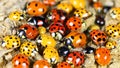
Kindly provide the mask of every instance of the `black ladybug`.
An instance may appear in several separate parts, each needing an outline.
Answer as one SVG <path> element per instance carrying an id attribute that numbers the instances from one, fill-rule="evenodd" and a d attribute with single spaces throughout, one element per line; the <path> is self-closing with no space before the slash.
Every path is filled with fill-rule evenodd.
<path id="1" fill-rule="evenodd" d="M 67 56 L 69 54 L 70 50 L 66 47 L 62 46 L 64 47 L 60 47 L 58 50 L 59 55 L 62 56 Z"/>
<path id="2" fill-rule="evenodd" d="M 90 54 L 94 52 L 96 50 L 94 48 L 87 46 L 89 47 L 87 47 L 82 51 L 86 54 Z"/>
<path id="3" fill-rule="evenodd" d="M 34 16 L 28 20 L 28 23 L 37 27 L 42 26 L 47 27 L 48 26 L 47 21 L 43 16 Z"/>
<path id="4" fill-rule="evenodd" d="M 103 17 L 99 15 L 97 17 L 96 15 L 95 24 L 96 24 L 100 26 L 104 26 L 105 24 L 105 22 L 104 17 Z"/>

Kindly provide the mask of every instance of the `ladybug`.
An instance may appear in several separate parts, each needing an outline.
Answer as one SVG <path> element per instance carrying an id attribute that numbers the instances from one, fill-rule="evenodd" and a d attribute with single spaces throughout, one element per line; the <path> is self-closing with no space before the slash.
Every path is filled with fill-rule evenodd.
<path id="1" fill-rule="evenodd" d="M 47 15 L 48 22 L 59 22 L 64 23 L 64 22 L 67 18 L 67 13 L 65 11 L 56 9 L 52 9 Z"/>
<path id="2" fill-rule="evenodd" d="M 57 50 L 53 47 L 46 47 L 43 53 L 43 56 L 49 63 L 53 64 L 57 64 L 55 63 L 59 62 L 60 58 L 59 60 L 59 55 Z"/>
<path id="3" fill-rule="evenodd" d="M 89 54 L 94 53 L 95 49 L 92 47 L 88 46 L 82 51 L 86 54 Z"/>
<path id="4" fill-rule="evenodd" d="M 58 31 L 54 32 L 52 32 L 51 35 L 55 40 L 62 40 L 63 36 L 63 34 Z"/>
<path id="5" fill-rule="evenodd" d="M 92 14 L 92 13 L 88 11 L 84 8 L 79 8 L 74 11 L 74 16 L 77 17 L 84 19 L 85 19 L 91 16 Z"/>
<path id="6" fill-rule="evenodd" d="M 66 58 L 66 62 L 70 63 L 68 64 L 73 64 L 75 68 L 76 67 L 77 67 L 83 64 L 85 59 L 84 58 L 84 54 L 81 52 L 76 51 L 69 53 L 67 57 Z"/>
<path id="7" fill-rule="evenodd" d="M 100 65 L 104 66 L 109 64 L 111 59 L 110 50 L 109 50 L 106 48 L 98 48 L 95 52 L 95 59 L 99 65 Z"/>
<path id="8" fill-rule="evenodd" d="M 57 32 L 57 31 L 61 33 L 63 36 L 65 33 L 65 26 L 61 23 L 52 23 L 49 27 L 49 31 L 50 33 Z"/>
<path id="9" fill-rule="evenodd" d="M 119 26 L 115 25 L 111 25 L 113 24 L 106 26 L 105 30 L 108 35 L 109 36 L 113 38 L 120 38 L 120 31 Z"/>
<path id="10" fill-rule="evenodd" d="M 22 25 L 19 27 L 18 36 L 22 38 L 34 39 L 38 36 L 38 32 L 39 33 L 37 28 L 34 26 L 27 24 L 23 24 L 25 25 Z"/>
<path id="11" fill-rule="evenodd" d="M 118 44 L 114 41 L 108 41 L 105 46 L 106 46 L 106 48 L 110 49 L 114 49 L 117 45 Z"/>
<path id="12" fill-rule="evenodd" d="M 120 11 L 120 8 L 119 7 L 115 7 L 111 9 L 110 10 L 110 16 L 114 19 L 120 20 L 120 13 L 119 15 Z"/>
<path id="13" fill-rule="evenodd" d="M 107 39 L 107 35 L 105 34 L 106 33 L 100 30 L 93 30 L 90 32 L 90 36 L 93 42 L 97 45 L 101 45 L 105 44 L 105 43 Z"/>
<path id="14" fill-rule="evenodd" d="M 77 9 L 78 8 L 85 8 L 86 7 L 86 3 L 85 0 L 70 0 L 70 2 L 73 6 L 73 7 Z"/>
<path id="15" fill-rule="evenodd" d="M 36 63 L 33 64 L 33 68 L 52 68 L 50 66 L 50 62 L 49 64 L 47 60 L 38 60 L 34 62 Z"/>
<path id="16" fill-rule="evenodd" d="M 93 30 L 100 30 L 100 26 L 97 25 L 97 24 L 93 24 L 95 25 L 91 25 L 88 29 L 88 32 L 91 32 Z"/>
<path id="17" fill-rule="evenodd" d="M 57 68 L 71 68 L 70 64 L 67 62 L 61 62 L 57 64 Z"/>
<path id="18" fill-rule="evenodd" d="M 57 43 L 55 39 L 50 35 L 46 34 L 42 34 L 38 37 L 37 42 L 37 43 L 42 45 L 44 47 L 49 47 L 47 46 L 51 47 L 55 47 Z"/>
<path id="19" fill-rule="evenodd" d="M 20 52 L 25 55 L 29 57 L 34 57 L 38 51 L 37 45 L 36 45 L 31 42 L 25 41 L 27 42 L 23 42 L 23 43 L 20 47 Z"/>
<path id="20" fill-rule="evenodd" d="M 73 31 L 74 32 L 70 32 L 65 38 L 65 42 L 64 40 L 65 45 L 69 46 L 67 47 L 69 48 L 73 47 L 71 48 L 84 47 L 85 46 L 87 39 L 86 35 L 84 33 L 80 33 Z"/>
<path id="21" fill-rule="evenodd" d="M 43 0 L 43 3 L 49 6 L 52 6 L 56 4 L 56 0 Z"/>
<path id="22" fill-rule="evenodd" d="M 102 12 L 106 14 L 112 7 L 113 6 L 103 6 Z"/>
<path id="23" fill-rule="evenodd" d="M 45 34 L 46 32 L 46 28 L 42 26 L 40 26 L 39 28 L 38 26 L 39 34 Z"/>
<path id="24" fill-rule="evenodd" d="M 63 10 L 64 11 L 68 13 L 69 13 L 73 10 L 73 6 L 71 4 L 67 3 L 61 3 L 57 5 L 57 9 Z"/>
<path id="25" fill-rule="evenodd" d="M 47 8 L 46 5 L 39 1 L 31 1 L 31 2 L 27 4 L 27 7 L 26 12 L 30 15 L 35 16 L 39 16 L 45 14 L 47 12 Z"/>
<path id="26" fill-rule="evenodd" d="M 29 68 L 30 63 L 27 56 L 26 56 L 22 54 L 18 54 L 14 56 L 12 60 L 12 64 L 14 68 Z"/>
<path id="27" fill-rule="evenodd" d="M 69 29 L 72 31 L 73 29 L 73 31 L 76 30 L 80 29 L 82 25 L 82 21 L 77 17 L 72 17 L 68 19 L 66 23 L 66 25 L 68 28 Z"/>
<path id="28" fill-rule="evenodd" d="M 105 22 L 104 17 L 100 16 L 96 16 L 95 23 L 96 24 L 100 26 L 104 26 L 105 24 Z"/>
<path id="29" fill-rule="evenodd" d="M 34 16 L 28 20 L 28 23 L 31 25 L 38 27 L 42 26 L 47 27 L 48 26 L 47 22 L 45 18 L 41 16 Z"/>
<path id="30" fill-rule="evenodd" d="M 7 35 L 9 36 L 5 36 L 2 41 L 2 47 L 4 47 L 8 49 L 20 47 L 21 42 L 19 37 L 14 35 Z"/>
<path id="31" fill-rule="evenodd" d="M 10 20 L 16 21 L 20 21 L 24 19 L 26 17 L 24 13 L 19 11 L 12 11 L 14 12 L 10 12 L 10 14 L 8 16 Z"/>
<path id="32" fill-rule="evenodd" d="M 70 52 L 69 48 L 68 48 L 64 46 L 59 48 L 58 49 L 59 56 L 67 56 Z"/>
<path id="33" fill-rule="evenodd" d="M 93 6 L 95 9 L 96 10 L 99 12 L 101 12 L 103 8 L 103 6 L 101 2 L 95 2 L 93 5 Z"/>

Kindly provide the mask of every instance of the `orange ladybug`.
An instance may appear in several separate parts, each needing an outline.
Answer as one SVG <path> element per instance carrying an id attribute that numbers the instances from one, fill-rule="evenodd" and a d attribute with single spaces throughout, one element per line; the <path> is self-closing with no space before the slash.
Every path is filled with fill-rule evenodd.
<path id="1" fill-rule="evenodd" d="M 52 6 L 56 4 L 56 0 L 43 0 L 43 3 L 49 6 Z"/>
<path id="2" fill-rule="evenodd" d="M 80 47 L 84 47 L 86 43 L 87 38 L 85 34 L 83 33 L 79 33 L 75 31 L 71 32 L 65 37 L 65 43 L 67 46 L 76 47 L 74 48 Z"/>
<path id="3" fill-rule="evenodd" d="M 76 17 L 72 17 L 68 19 L 66 23 L 66 25 L 68 28 L 69 29 L 72 31 L 72 30 L 76 30 L 81 28 L 82 24 L 82 20 L 81 22 L 80 18 Z"/>
<path id="4" fill-rule="evenodd" d="M 97 45 L 102 45 L 106 42 L 107 38 L 107 35 L 105 34 L 106 33 L 100 30 L 93 30 L 90 32 L 90 36 L 93 42 Z"/>
<path id="5" fill-rule="evenodd" d="M 22 54 L 17 54 L 17 55 L 13 57 L 12 62 L 14 68 L 29 68 L 30 63 L 29 62 L 28 57 Z"/>
<path id="6" fill-rule="evenodd" d="M 57 64 L 57 68 L 71 68 L 70 64 L 67 62 L 62 62 Z"/>
<path id="7" fill-rule="evenodd" d="M 50 65 L 51 64 L 46 61 L 48 60 L 38 60 L 34 63 L 33 68 L 51 68 Z"/>
<path id="8" fill-rule="evenodd" d="M 109 64 L 111 59 L 110 50 L 106 48 L 98 48 L 95 53 L 95 58 L 98 64 L 104 66 L 104 65 L 108 65 Z"/>
<path id="9" fill-rule="evenodd" d="M 32 2 L 28 3 L 27 8 L 27 10 L 26 10 L 28 14 L 32 15 L 33 16 L 38 16 L 42 15 L 46 13 L 47 9 L 46 5 L 42 3 L 39 1 L 30 1 Z"/>

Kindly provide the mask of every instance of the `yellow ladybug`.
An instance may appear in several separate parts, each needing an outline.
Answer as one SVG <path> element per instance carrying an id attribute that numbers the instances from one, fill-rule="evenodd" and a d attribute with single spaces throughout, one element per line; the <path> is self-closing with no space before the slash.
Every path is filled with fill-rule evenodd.
<path id="1" fill-rule="evenodd" d="M 40 34 L 45 34 L 46 32 L 46 28 L 42 26 L 40 27 L 38 27 L 39 33 Z"/>
<path id="2" fill-rule="evenodd" d="M 54 38 L 50 35 L 46 34 L 41 34 L 37 40 L 37 43 L 39 43 L 44 47 L 49 47 L 47 46 L 55 47 L 56 46 L 56 42 Z"/>
<path id="3" fill-rule="evenodd" d="M 70 2 L 74 7 L 75 8 L 85 8 L 86 7 L 86 3 L 85 0 L 70 0 Z"/>
<path id="4" fill-rule="evenodd" d="M 37 45 L 36 45 L 31 42 L 30 42 L 27 41 L 23 43 L 20 47 L 20 52 L 25 55 L 31 57 L 35 56 L 38 51 Z"/>
<path id="5" fill-rule="evenodd" d="M 52 64 L 57 64 L 55 63 L 59 62 L 60 58 L 59 57 L 58 51 L 53 47 L 49 47 L 45 48 L 45 49 L 43 53 L 43 56 L 48 62 Z"/>
<path id="6" fill-rule="evenodd" d="M 64 11 L 68 13 L 70 13 L 72 11 L 73 7 L 71 4 L 67 3 L 61 3 L 57 5 L 57 9 L 63 10 Z"/>
<path id="7" fill-rule="evenodd" d="M 111 9 L 110 12 L 110 16 L 114 19 L 120 20 L 120 7 L 115 7 Z"/>
<path id="8" fill-rule="evenodd" d="M 85 19 L 91 16 L 92 14 L 92 13 L 88 11 L 84 8 L 79 8 L 74 11 L 74 16 L 77 17 L 84 19 Z"/>
<path id="9" fill-rule="evenodd" d="M 116 46 L 116 42 L 114 41 L 108 41 L 106 44 L 106 48 L 111 49 L 115 48 Z"/>
<path id="10" fill-rule="evenodd" d="M 116 26 L 118 25 L 114 25 L 113 24 L 106 26 L 105 30 L 108 35 L 109 36 L 113 38 L 120 38 L 120 28 L 118 27 Z"/>
<path id="11" fill-rule="evenodd" d="M 8 35 L 10 36 L 5 36 L 2 41 L 2 47 L 6 47 L 8 49 L 19 47 L 21 42 L 19 37 L 14 35 Z"/>
<path id="12" fill-rule="evenodd" d="M 20 21 L 24 19 L 25 18 L 25 14 L 19 11 L 14 11 L 10 13 L 8 17 L 9 17 L 10 20 L 16 21 Z"/>

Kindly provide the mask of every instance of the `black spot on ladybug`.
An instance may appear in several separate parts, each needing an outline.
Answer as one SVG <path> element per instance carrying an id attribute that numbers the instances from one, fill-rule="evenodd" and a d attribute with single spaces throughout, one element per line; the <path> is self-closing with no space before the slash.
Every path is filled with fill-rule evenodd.
<path id="1" fill-rule="evenodd" d="M 103 42 L 104 41 L 107 39 L 103 38 Z"/>
<path id="2" fill-rule="evenodd" d="M 57 23 L 56 26 L 59 26 Z"/>
<path id="3" fill-rule="evenodd" d="M 95 34 L 95 32 L 92 33 Z"/>
<path id="4" fill-rule="evenodd" d="M 80 56 L 83 56 L 82 52 L 81 54 L 80 52 Z"/>
<path id="5" fill-rule="evenodd" d="M 52 50 L 51 53 L 53 52 Z"/>
<path id="6" fill-rule="evenodd" d="M 67 66 L 66 62 L 65 65 Z"/>
<path id="7" fill-rule="evenodd" d="M 29 29 L 27 28 L 29 27 L 24 27 L 25 30 Z"/>
<path id="8" fill-rule="evenodd" d="M 76 21 L 75 19 L 74 21 Z"/>
<path id="9" fill-rule="evenodd" d="M 12 39 L 12 37 L 9 38 Z"/>
<path id="10" fill-rule="evenodd" d="M 81 23 L 79 22 L 78 22 L 79 24 Z"/>
<path id="11" fill-rule="evenodd" d="M 114 30 L 115 32 L 117 31 L 115 30 Z"/>
<path id="12" fill-rule="evenodd" d="M 77 28 L 74 29 L 77 30 Z"/>
<path id="13" fill-rule="evenodd" d="M 82 36 L 78 37 L 81 39 L 82 39 Z"/>
<path id="14" fill-rule="evenodd" d="M 116 37 L 116 35 L 113 36 Z"/>
<path id="15" fill-rule="evenodd" d="M 74 36 L 71 36 L 72 39 L 74 39 Z"/>
<path id="16" fill-rule="evenodd" d="M 23 55 L 22 58 L 24 58 Z"/>
<path id="17" fill-rule="evenodd" d="M 14 45 L 11 46 L 14 47 Z"/>
<path id="18" fill-rule="evenodd" d="M 27 53 L 28 55 L 30 54 L 28 53 Z"/>
<path id="19" fill-rule="evenodd" d="M 17 39 L 17 37 L 14 38 Z"/>
<path id="20" fill-rule="evenodd" d="M 120 30 L 118 29 L 117 29 L 118 31 Z"/>
<path id="21" fill-rule="evenodd" d="M 72 25 L 75 26 L 75 24 Z"/>
<path id="22" fill-rule="evenodd" d="M 73 53 L 73 56 L 76 56 L 76 53 Z"/>
<path id="23" fill-rule="evenodd" d="M 102 33 L 103 36 L 106 34 Z"/>
<path id="24" fill-rule="evenodd" d="M 35 28 L 31 28 L 34 30 L 35 30 Z"/>
<path id="25" fill-rule="evenodd" d="M 63 65 L 60 66 L 63 67 Z"/>
<path id="26" fill-rule="evenodd" d="M 37 7 L 38 5 L 36 2 L 35 6 Z"/>
<path id="27" fill-rule="evenodd" d="M 96 35 L 95 35 L 96 37 L 98 36 Z"/>
<path id="28" fill-rule="evenodd" d="M 44 9 L 42 9 L 42 12 L 44 12 Z"/>
<path id="29" fill-rule="evenodd" d="M 98 33 L 99 37 L 101 34 L 102 33 Z"/>
<path id="30" fill-rule="evenodd" d="M 20 59 L 20 56 L 17 58 Z"/>
<path id="31" fill-rule="evenodd" d="M 33 13 L 35 13 L 35 10 L 33 10 Z"/>
<path id="32" fill-rule="evenodd" d="M 101 41 L 101 38 L 98 38 L 97 42 L 98 40 L 98 42 Z"/>
<path id="33" fill-rule="evenodd" d="M 79 12 L 79 10 L 76 10 L 76 12 Z"/>
<path id="34" fill-rule="evenodd" d="M 29 43 L 26 45 L 31 45 Z"/>
<path id="35" fill-rule="evenodd" d="M 30 4 L 32 3 L 28 3 L 28 7 Z"/>

